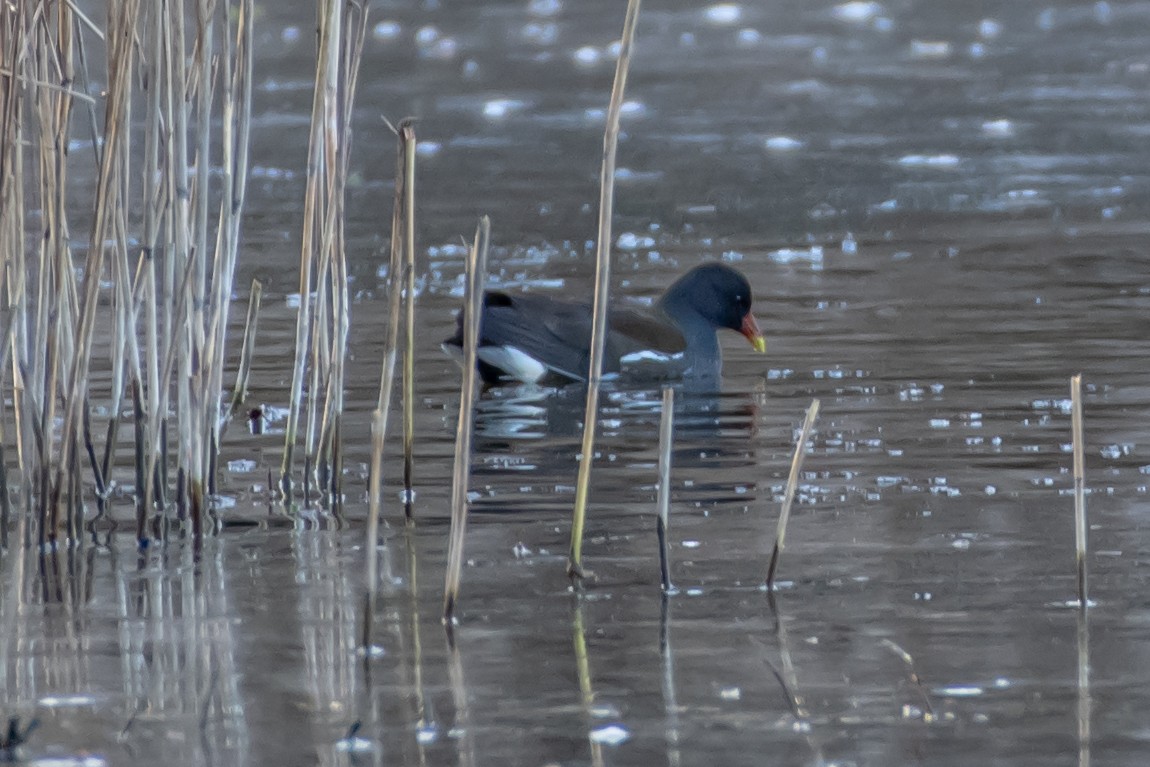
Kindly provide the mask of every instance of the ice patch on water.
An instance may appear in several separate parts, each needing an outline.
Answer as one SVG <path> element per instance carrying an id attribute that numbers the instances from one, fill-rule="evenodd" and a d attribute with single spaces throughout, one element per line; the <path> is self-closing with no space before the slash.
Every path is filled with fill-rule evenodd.
<path id="1" fill-rule="evenodd" d="M 400 35 L 402 31 L 401 23 L 391 20 L 383 20 L 376 23 L 372 29 L 372 38 L 378 41 L 389 41 L 397 39 Z"/>
<path id="2" fill-rule="evenodd" d="M 905 167 L 914 167 L 941 168 L 945 169 L 958 167 L 962 161 L 958 156 L 951 154 L 939 154 L 935 155 L 915 154 L 910 154 L 902 157 L 898 160 L 898 164 Z"/>
<path id="3" fill-rule="evenodd" d="M 561 0 L 530 0 L 528 7 L 528 13 L 535 16 L 542 17 L 551 17 L 559 14 L 562 9 L 562 4 Z"/>
<path id="4" fill-rule="evenodd" d="M 750 28 L 745 28 L 738 31 L 736 38 L 739 45 L 745 47 L 752 47 L 761 43 L 763 38 L 761 33 L 757 30 Z"/>
<path id="5" fill-rule="evenodd" d="M 354 736 L 342 739 L 335 744 L 336 750 L 342 753 L 360 754 L 369 753 L 373 753 L 379 750 L 379 746 L 372 740 L 365 738 Z"/>
<path id="6" fill-rule="evenodd" d="M 710 6 L 704 10 L 704 19 L 709 23 L 718 26 L 728 26 L 736 23 L 742 18 L 742 6 L 735 3 L 723 3 Z"/>
<path id="7" fill-rule="evenodd" d="M 612 724 L 607 726 L 595 729 L 590 732 L 589 738 L 592 743 L 614 746 L 620 745 L 627 741 L 631 736 L 630 732 L 625 728 L 619 725 Z"/>
<path id="8" fill-rule="evenodd" d="M 978 686 L 949 686 L 934 690 L 934 694 L 949 697 L 972 697 L 982 695 L 984 692 L 983 688 Z"/>
<path id="9" fill-rule="evenodd" d="M 764 140 L 764 145 L 767 150 L 784 152 L 796 150 L 801 148 L 805 145 L 803 141 L 787 136 L 772 136 Z"/>
<path id="10" fill-rule="evenodd" d="M 573 60 L 578 66 L 585 67 L 591 67 L 597 65 L 602 60 L 602 52 L 597 48 L 593 46 L 582 46 L 575 51 L 572 55 Z"/>
<path id="11" fill-rule="evenodd" d="M 880 3 L 859 0 L 848 2 L 837 5 L 832 9 L 832 14 L 837 20 L 858 24 L 865 23 L 882 13 L 883 9 Z"/>
<path id="12" fill-rule="evenodd" d="M 533 21 L 524 25 L 521 30 L 521 36 L 527 41 L 540 46 L 546 46 L 554 44 L 558 38 L 558 27 L 555 23 L 549 22 L 537 22 Z"/>
<path id="13" fill-rule="evenodd" d="M 926 40 L 912 40 L 910 46 L 910 53 L 913 58 L 924 60 L 943 60 L 949 58 L 952 53 L 952 44 L 946 41 Z"/>
<path id="14" fill-rule="evenodd" d="M 93 705 L 97 703 L 97 699 L 93 695 L 75 694 L 74 695 L 52 696 L 45 696 L 38 701 L 38 705 L 48 708 L 55 708 L 72 707 Z"/>
<path id="15" fill-rule="evenodd" d="M 483 115 L 489 119 L 502 119 L 512 113 L 521 109 L 525 106 L 524 102 L 514 99 L 500 98 L 502 99 L 493 99 L 484 103 L 483 110 Z"/>
<path id="16" fill-rule="evenodd" d="M 993 18 L 985 18 L 980 21 L 978 29 L 979 36 L 986 40 L 997 38 L 1000 34 L 1002 30 L 1002 24 Z"/>
<path id="17" fill-rule="evenodd" d="M 823 248 L 819 245 L 813 245 L 809 248 L 782 248 L 768 253 L 768 258 L 779 264 L 809 263 L 813 269 L 821 269 L 823 265 Z"/>
<path id="18" fill-rule="evenodd" d="M 983 135 L 994 138 L 1007 138 L 1013 136 L 1015 132 L 1014 124 L 1008 119 L 997 119 L 995 120 L 984 121 L 981 125 L 981 131 Z"/>

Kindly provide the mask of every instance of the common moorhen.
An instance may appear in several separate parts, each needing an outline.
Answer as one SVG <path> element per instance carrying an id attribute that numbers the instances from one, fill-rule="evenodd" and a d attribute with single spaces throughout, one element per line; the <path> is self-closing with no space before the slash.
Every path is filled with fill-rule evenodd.
<path id="1" fill-rule="evenodd" d="M 695 267 L 672 284 L 653 307 L 613 306 L 609 311 L 603 373 L 618 373 L 625 362 L 659 359 L 666 374 L 694 378 L 718 378 L 721 368 L 721 353 L 715 331 L 725 327 L 742 333 L 757 351 L 765 352 L 765 341 L 751 311 L 752 291 L 744 275 L 723 263 L 711 262 Z M 589 303 L 560 300 L 544 296 L 488 291 L 484 294 L 478 351 L 478 369 L 485 382 L 492 383 L 510 379 L 530 383 L 585 381 L 588 375 L 592 329 L 592 308 Z M 455 334 L 442 344 L 448 352 L 458 352 L 463 345 L 462 314 Z"/>

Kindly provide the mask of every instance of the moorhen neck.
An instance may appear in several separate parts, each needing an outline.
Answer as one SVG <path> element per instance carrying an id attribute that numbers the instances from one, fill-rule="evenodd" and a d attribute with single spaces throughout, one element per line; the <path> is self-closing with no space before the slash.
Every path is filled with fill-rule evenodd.
<path id="1" fill-rule="evenodd" d="M 666 375 L 678 375 L 689 378 L 718 378 L 721 371 L 721 353 L 716 332 L 723 327 L 742 333 L 757 351 L 765 352 L 765 341 L 751 312 L 752 294 L 748 281 L 740 272 L 722 263 L 713 262 L 697 266 L 675 281 L 652 308 L 618 304 L 609 308 L 604 365 L 604 374 L 618 373 L 625 362 L 659 359 Z M 593 310 L 589 303 L 559 300 L 542 296 L 489 291 L 484 294 L 478 353 L 480 374 L 488 384 L 506 380 L 544 383 L 586 380 L 589 368 Z M 444 342 L 444 349 L 457 352 L 462 346 L 462 320 L 460 315 L 455 334 Z"/>

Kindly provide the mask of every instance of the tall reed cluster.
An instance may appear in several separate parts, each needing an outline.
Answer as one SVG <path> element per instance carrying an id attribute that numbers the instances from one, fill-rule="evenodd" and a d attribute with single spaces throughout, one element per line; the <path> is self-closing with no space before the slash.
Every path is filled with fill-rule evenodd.
<path id="1" fill-rule="evenodd" d="M 304 490 L 307 500 L 313 478 L 322 502 L 339 502 L 341 469 L 340 440 L 349 313 L 348 273 L 344 245 L 344 198 L 350 158 L 352 107 L 366 30 L 366 3 L 319 2 L 317 67 L 309 143 L 299 278 L 300 309 L 297 318 L 295 358 L 280 484 L 286 501 L 293 500 L 293 468 L 302 417 L 305 466 Z M 305 379 L 307 397 L 304 403 Z"/>
<path id="2" fill-rule="evenodd" d="M 131 417 L 134 442 L 137 537 L 146 542 L 155 513 L 175 509 L 197 535 L 202 532 L 226 409 L 222 396 L 228 328 L 247 177 L 252 85 L 252 0 L 108 0 L 103 30 L 69 3 L 17 0 L 0 6 L 0 288 L 5 320 L 0 371 L 11 394 L 11 412 L 0 412 L 0 445 L 14 444 L 23 504 L 35 510 L 40 542 L 79 538 L 88 473 L 100 513 L 109 498 L 122 418 Z M 93 405 L 90 378 L 109 375 L 108 401 Z M 95 163 L 93 186 L 77 185 L 91 174 L 75 172 L 74 164 Z M 73 221 L 87 227 L 86 246 L 73 237 Z M 7 476 L 0 497 L 8 501 Z M 103 50 L 103 63 L 91 54 Z"/>

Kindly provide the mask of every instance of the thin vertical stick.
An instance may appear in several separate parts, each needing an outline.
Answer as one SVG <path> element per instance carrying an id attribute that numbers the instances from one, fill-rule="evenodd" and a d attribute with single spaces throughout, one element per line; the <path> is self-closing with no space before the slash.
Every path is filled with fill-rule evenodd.
<path id="1" fill-rule="evenodd" d="M 454 611 L 460 587 L 468 506 L 468 492 L 476 383 L 477 350 L 490 231 L 490 219 L 486 215 L 480 219 L 473 245 L 468 255 L 463 324 L 464 336 L 464 355 L 463 378 L 456 438 L 451 506 L 452 511 L 444 592 L 444 622 L 449 628 L 454 620 Z"/>
<path id="2" fill-rule="evenodd" d="M 779 556 L 784 547 L 786 530 L 806 450 L 806 444 L 810 437 L 821 403 L 816 397 L 809 407 L 796 445 L 789 474 L 769 565 L 766 584 L 768 591 L 773 589 Z"/>
<path id="3" fill-rule="evenodd" d="M 371 467 L 369 481 L 369 515 L 366 531 L 365 549 L 367 558 L 366 569 L 366 592 L 364 616 L 362 631 L 362 645 L 365 649 L 371 647 L 371 632 L 374 602 L 378 580 L 378 531 L 379 525 L 382 460 L 386 422 L 385 414 L 377 408 L 373 413 L 372 422 L 372 442 Z"/>
<path id="4" fill-rule="evenodd" d="M 621 111 L 641 0 L 629 0 L 625 17 L 620 50 L 607 116 L 600 180 L 600 198 L 596 261 L 596 282 L 594 296 L 591 353 L 580 462 L 576 490 L 567 573 L 572 579 L 583 578 L 581 555 L 599 400 L 599 385 L 602 371 L 607 325 L 607 304 L 610 280 L 610 258 L 615 169 Z"/>
<path id="5" fill-rule="evenodd" d="M 415 282 L 414 198 L 416 138 L 413 121 L 409 119 L 402 122 L 398 128 L 403 161 L 403 196 L 402 201 L 404 242 L 403 247 L 406 263 L 405 298 L 405 337 L 403 375 L 403 440 L 404 462 L 403 472 L 405 517 L 409 523 L 413 520 L 413 491 L 412 486 L 414 422 Z"/>
<path id="6" fill-rule="evenodd" d="M 1085 492 L 1085 470 L 1082 403 L 1081 398 L 1082 374 L 1076 374 L 1071 379 L 1072 427 L 1073 461 L 1077 571 L 1077 589 L 1080 609 L 1086 610 L 1088 603 L 1088 588 L 1086 563 L 1087 547 L 1087 530 Z"/>
<path id="7" fill-rule="evenodd" d="M 670 557 L 668 537 L 670 501 L 670 475 L 672 458 L 674 389 L 668 386 L 662 389 L 662 410 L 660 422 L 658 470 L 659 474 L 658 489 L 658 500 L 657 535 L 658 539 L 661 582 L 662 591 L 667 595 L 676 592 L 670 577 Z"/>

